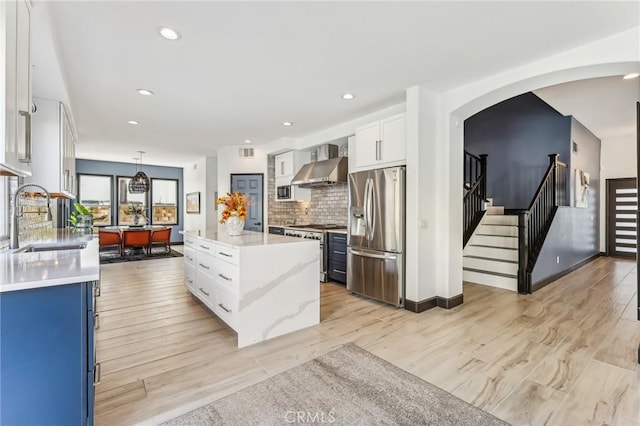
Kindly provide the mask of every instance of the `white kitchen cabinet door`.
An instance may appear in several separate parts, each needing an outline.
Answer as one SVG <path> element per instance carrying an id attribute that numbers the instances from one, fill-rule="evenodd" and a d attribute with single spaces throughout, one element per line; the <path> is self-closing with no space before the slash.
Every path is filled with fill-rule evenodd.
<path id="1" fill-rule="evenodd" d="M 403 164 L 406 162 L 406 143 L 405 114 L 399 114 L 394 116 L 375 122 L 357 129 L 355 139 L 349 141 L 350 171 L 364 170 Z"/>
<path id="2" fill-rule="evenodd" d="M 287 177 L 292 177 L 294 173 L 294 151 L 289 151 L 284 153 L 276 155 L 275 160 L 275 174 L 276 178 Z"/>
<path id="3" fill-rule="evenodd" d="M 25 179 L 25 183 L 33 183 L 42 185 L 53 195 L 69 198 L 75 198 L 77 191 L 77 186 L 75 176 L 75 138 L 63 104 L 59 102 L 46 99 L 35 99 L 36 111 L 33 118 L 33 145 L 34 149 L 32 157 L 33 173 L 31 177 Z"/>
<path id="4" fill-rule="evenodd" d="M 31 152 L 30 136 L 31 110 L 31 101 L 30 78 L 31 69 L 30 50 L 30 6 L 26 0 L 0 2 L 0 18 L 2 22 L 0 26 L 0 40 L 4 39 L 4 45 L 0 46 L 4 54 L 0 62 L 0 85 L 4 85 L 4 114 L 0 119 L 4 121 L 0 127 L 4 127 L 4 136 L 0 141 L 0 168 L 19 176 L 29 176 L 31 172 L 30 156 Z"/>

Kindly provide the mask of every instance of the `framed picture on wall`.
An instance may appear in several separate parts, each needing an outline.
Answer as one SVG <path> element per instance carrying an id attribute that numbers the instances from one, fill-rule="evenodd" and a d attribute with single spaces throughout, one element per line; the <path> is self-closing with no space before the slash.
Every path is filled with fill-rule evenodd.
<path id="1" fill-rule="evenodd" d="M 186 213 L 193 213 L 200 214 L 200 192 L 186 193 Z"/>

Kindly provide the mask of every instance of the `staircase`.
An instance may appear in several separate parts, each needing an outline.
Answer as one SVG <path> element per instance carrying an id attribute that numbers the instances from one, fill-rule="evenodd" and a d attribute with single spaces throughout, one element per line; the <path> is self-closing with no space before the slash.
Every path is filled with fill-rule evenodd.
<path id="1" fill-rule="evenodd" d="M 473 233 L 463 252 L 463 280 L 470 282 L 517 291 L 518 287 L 518 216 L 512 215 L 504 215 L 504 206 L 493 206 L 492 200 L 488 199 L 486 213 Z"/>

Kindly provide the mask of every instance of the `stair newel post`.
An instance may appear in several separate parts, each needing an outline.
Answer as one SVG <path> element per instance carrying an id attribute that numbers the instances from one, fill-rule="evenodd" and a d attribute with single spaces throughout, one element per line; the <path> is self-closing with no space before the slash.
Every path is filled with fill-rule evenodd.
<path id="1" fill-rule="evenodd" d="M 553 166 L 552 179 L 553 203 L 554 207 L 559 205 L 558 200 L 558 192 L 557 188 L 558 176 L 558 162 L 559 154 L 549 154 L 550 161 L 550 165 Z"/>
<path id="2" fill-rule="evenodd" d="M 486 190 L 487 174 L 486 176 L 487 170 L 487 159 L 488 155 L 486 154 L 481 154 L 480 157 L 480 169 L 481 167 L 480 173 L 482 181 L 481 184 L 481 199 L 483 203 L 486 199 L 486 194 L 487 196 Z"/>
<path id="3" fill-rule="evenodd" d="M 518 231 L 519 235 L 518 242 L 518 255 L 519 259 L 518 280 L 517 286 L 518 288 L 518 293 L 522 294 L 526 294 L 530 293 L 530 286 L 528 282 L 528 275 L 527 271 L 528 261 L 529 239 L 528 218 L 529 212 L 525 211 L 518 214 Z"/>

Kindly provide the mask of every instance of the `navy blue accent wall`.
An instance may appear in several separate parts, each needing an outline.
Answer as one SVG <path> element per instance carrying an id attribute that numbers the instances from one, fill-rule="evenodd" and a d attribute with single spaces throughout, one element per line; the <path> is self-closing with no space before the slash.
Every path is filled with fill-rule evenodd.
<path id="1" fill-rule="evenodd" d="M 549 164 L 548 154 L 560 153 L 560 160 L 566 163 L 570 162 L 570 145 L 571 117 L 563 116 L 531 92 L 501 102 L 474 115 L 464 121 L 464 139 L 465 149 L 475 155 L 488 154 L 487 177 L 487 196 L 494 199 L 494 204 L 503 206 L 507 209 L 527 209 Z"/>
<path id="2" fill-rule="evenodd" d="M 112 196 L 114 201 L 112 209 L 112 216 L 117 221 L 117 177 L 132 177 L 136 172 L 136 165 L 132 163 L 127 163 L 78 159 L 76 162 L 76 174 L 89 174 L 112 175 L 114 186 Z M 141 165 L 140 168 L 150 178 L 178 179 L 178 225 L 172 225 L 171 242 L 179 242 L 183 241 L 182 235 L 178 233 L 183 229 L 184 218 L 183 213 L 184 194 L 183 187 L 183 169 L 178 167 L 171 167 L 148 165 Z"/>

